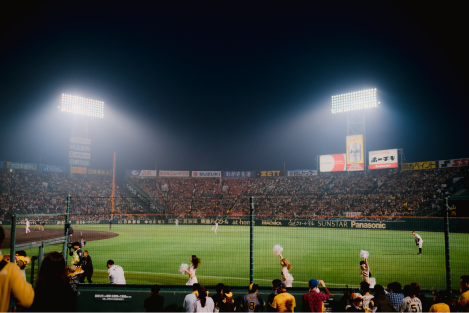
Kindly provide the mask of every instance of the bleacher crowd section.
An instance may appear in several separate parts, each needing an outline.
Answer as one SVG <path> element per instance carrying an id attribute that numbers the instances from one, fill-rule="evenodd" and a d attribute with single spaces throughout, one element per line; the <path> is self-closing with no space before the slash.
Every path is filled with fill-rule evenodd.
<path id="1" fill-rule="evenodd" d="M 249 197 L 255 196 L 256 217 L 270 219 L 326 219 L 344 216 L 366 219 L 394 220 L 402 216 L 414 215 L 425 210 L 429 212 L 438 210 L 444 204 L 441 200 L 453 192 L 453 177 L 467 177 L 468 167 L 457 168 L 437 169 L 418 171 L 407 171 L 369 176 L 349 176 L 345 174 L 324 175 L 305 177 L 233 178 L 174 178 L 160 177 L 142 178 L 132 177 L 126 178 L 126 182 L 138 188 L 158 206 L 151 209 L 142 205 L 125 187 L 116 188 L 114 218 L 133 218 L 146 219 L 140 214 L 163 214 L 173 217 L 187 217 L 200 218 L 232 215 L 237 217 L 249 214 Z M 111 207 L 112 182 L 109 176 L 72 175 L 63 173 L 55 173 L 15 170 L 2 170 L 0 177 L 0 219 L 7 218 L 10 210 L 19 214 L 62 213 L 66 212 L 66 199 L 68 194 L 72 195 L 72 219 L 97 220 L 110 219 Z"/>

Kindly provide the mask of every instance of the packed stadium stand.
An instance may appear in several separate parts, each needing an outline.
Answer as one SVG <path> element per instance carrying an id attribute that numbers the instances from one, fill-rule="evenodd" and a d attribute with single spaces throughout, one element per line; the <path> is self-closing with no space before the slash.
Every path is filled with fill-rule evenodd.
<path id="1" fill-rule="evenodd" d="M 256 216 L 263 218 L 281 219 L 310 218 L 331 218 L 343 216 L 348 212 L 359 212 L 362 218 L 396 219 L 401 216 L 414 215 L 429 208 L 431 213 L 441 208 L 443 197 L 453 194 L 453 177 L 467 177 L 468 168 L 460 168 L 437 169 L 421 171 L 406 171 L 368 176 L 350 176 L 346 174 L 324 175 L 308 177 L 240 178 L 128 178 L 128 182 L 141 190 L 150 198 L 161 205 L 169 215 L 178 217 L 235 216 L 246 215 L 249 211 L 249 196 L 255 196 Z"/>
<path id="2" fill-rule="evenodd" d="M 437 169 L 418 171 L 406 171 L 366 176 L 349 176 L 345 174 L 333 174 L 305 177 L 245 178 L 169 178 L 163 177 L 139 179 L 134 177 L 126 178 L 126 182 L 140 189 L 145 197 L 156 204 L 151 210 L 124 187 L 116 188 L 114 218 L 131 218 L 133 214 L 164 214 L 175 217 L 240 216 L 249 214 L 249 197 L 255 196 L 256 214 L 258 218 L 277 219 L 316 218 L 328 219 L 343 216 L 348 212 L 359 212 L 362 219 L 377 218 L 391 220 L 421 212 L 435 212 L 443 206 L 441 199 L 457 191 L 453 178 L 462 176 L 461 182 L 466 182 L 468 175 L 468 167 Z M 66 195 L 72 195 L 72 218 L 89 219 L 110 219 L 111 210 L 112 182 L 110 176 L 76 175 L 18 170 L 14 171 L 2 170 L 0 177 L 0 218 L 8 218 L 9 209 L 21 214 L 54 213 L 66 212 Z"/>

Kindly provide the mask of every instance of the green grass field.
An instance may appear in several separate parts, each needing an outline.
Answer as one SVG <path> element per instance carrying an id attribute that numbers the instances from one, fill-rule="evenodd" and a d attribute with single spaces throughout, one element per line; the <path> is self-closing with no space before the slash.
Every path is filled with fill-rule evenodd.
<path id="1" fill-rule="evenodd" d="M 445 288 L 444 234 L 435 232 L 419 232 L 424 241 L 423 255 L 417 255 L 418 251 L 410 231 L 369 230 L 318 228 L 263 227 L 255 227 L 254 279 L 257 284 L 268 286 L 274 278 L 280 278 L 281 268 L 278 257 L 271 252 L 274 244 L 281 244 L 284 248 L 283 255 L 289 260 L 293 267 L 290 271 L 294 278 L 293 287 L 306 287 L 310 278 L 323 279 L 328 287 L 358 286 L 361 280 L 359 275 L 360 249 L 370 251 L 370 269 L 378 284 L 386 285 L 390 282 L 397 281 L 404 285 L 413 282 L 418 282 L 422 288 Z M 182 262 L 189 263 L 190 254 L 195 254 L 203 260 L 197 272 L 198 281 L 204 285 L 214 285 L 220 282 L 231 285 L 246 286 L 249 282 L 249 226 L 219 226 L 216 236 L 209 225 L 181 225 L 177 228 L 173 225 L 113 225 L 112 231 L 118 233 L 119 237 L 89 242 L 85 245 L 93 260 L 94 270 L 93 281 L 97 283 L 108 283 L 106 261 L 112 259 L 124 268 L 127 284 L 167 284 L 184 285 L 188 280 L 187 275 L 182 275 L 177 271 Z M 451 234 L 451 246 L 452 283 L 453 289 L 459 289 L 459 276 L 469 274 L 469 254 L 467 248 L 469 234 Z M 108 231 L 108 225 L 74 225 L 75 232 L 85 229 L 91 230 Z M 48 246 L 45 252 L 62 249 L 58 246 Z M 37 255 L 38 248 L 27 251 L 28 255 Z M 9 253 L 8 249 L 2 249 L 3 254 Z"/>

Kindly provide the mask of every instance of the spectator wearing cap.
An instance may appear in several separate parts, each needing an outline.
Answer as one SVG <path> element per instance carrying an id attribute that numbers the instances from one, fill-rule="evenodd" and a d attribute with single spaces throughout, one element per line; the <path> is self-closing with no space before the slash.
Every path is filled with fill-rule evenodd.
<path id="1" fill-rule="evenodd" d="M 363 300 L 362 302 L 363 298 L 362 295 L 359 293 L 352 293 L 351 296 L 351 300 L 353 301 L 351 305 L 346 306 L 345 311 L 348 312 L 364 312 L 363 305 L 362 306 Z"/>
<path id="2" fill-rule="evenodd" d="M 267 311 L 270 312 L 276 312 L 276 308 L 275 310 L 272 306 L 273 301 L 275 297 L 278 294 L 277 291 L 276 285 L 282 281 L 279 279 L 274 279 L 272 282 L 272 288 L 273 292 L 269 295 L 268 300 Z"/>
<path id="3" fill-rule="evenodd" d="M 392 312 L 396 311 L 393 306 L 389 298 L 386 296 L 384 288 L 382 285 L 376 284 L 374 290 L 374 297 L 370 302 L 370 307 L 373 307 L 374 312 Z"/>
<path id="4" fill-rule="evenodd" d="M 302 296 L 302 312 L 324 312 L 325 308 L 324 301 L 329 300 L 330 294 L 323 280 L 310 279 L 309 284 L 309 292 Z M 321 293 L 318 287 L 319 283 L 324 289 L 325 293 Z"/>
<path id="5" fill-rule="evenodd" d="M 396 311 L 399 311 L 401 303 L 404 298 L 404 296 L 402 292 L 402 287 L 400 283 L 396 282 L 393 282 L 389 284 L 388 283 L 386 295 L 388 296 L 393 306 Z"/>
<path id="6" fill-rule="evenodd" d="M 277 312 L 294 312 L 294 308 L 296 307 L 296 302 L 294 296 L 286 292 L 286 284 L 283 282 L 281 282 L 276 284 L 277 296 L 275 296 L 271 305 L 275 310 Z"/>
<path id="7" fill-rule="evenodd" d="M 446 303 L 449 297 L 448 296 L 448 292 L 444 290 L 440 290 L 442 291 L 437 291 L 433 293 L 434 297 L 433 299 L 435 303 L 435 304 L 430 307 L 429 312 L 450 312 L 450 307 Z"/>
<path id="8" fill-rule="evenodd" d="M 222 300 L 218 302 L 219 311 L 222 312 L 232 312 L 236 311 L 236 307 L 234 302 L 233 295 L 231 291 L 231 287 L 227 285 L 224 285 L 222 294 L 221 299 Z"/>

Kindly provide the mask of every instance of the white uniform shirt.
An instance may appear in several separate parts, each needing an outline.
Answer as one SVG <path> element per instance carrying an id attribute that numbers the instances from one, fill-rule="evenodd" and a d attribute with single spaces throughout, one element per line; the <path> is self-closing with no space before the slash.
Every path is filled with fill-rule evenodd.
<path id="1" fill-rule="evenodd" d="M 415 240 L 418 240 L 418 244 L 419 248 L 422 248 L 423 241 L 421 237 L 417 234 L 415 234 L 414 237 Z"/>
<path id="2" fill-rule="evenodd" d="M 197 300 L 197 296 L 193 293 L 186 295 L 183 304 L 183 308 L 184 308 L 186 312 L 194 312 L 194 305 Z"/>
<path id="3" fill-rule="evenodd" d="M 26 227 L 29 228 L 30 226 L 30 222 L 28 221 L 30 220 L 26 221 Z"/>
<path id="4" fill-rule="evenodd" d="M 122 267 L 114 264 L 108 270 L 108 276 L 110 280 L 111 284 L 121 284 L 125 285 L 126 283 L 125 277 L 124 276 L 124 272 Z"/>
<path id="5" fill-rule="evenodd" d="M 206 300 L 205 307 L 202 307 L 201 303 L 198 299 L 194 304 L 193 307 L 194 311 L 192 312 L 214 312 L 214 309 L 215 307 L 213 299 L 210 297 L 206 297 Z"/>
<path id="6" fill-rule="evenodd" d="M 422 312 L 422 305 L 420 299 L 416 297 L 412 298 L 410 297 L 406 297 L 402 300 L 400 308 L 400 312 Z"/>

